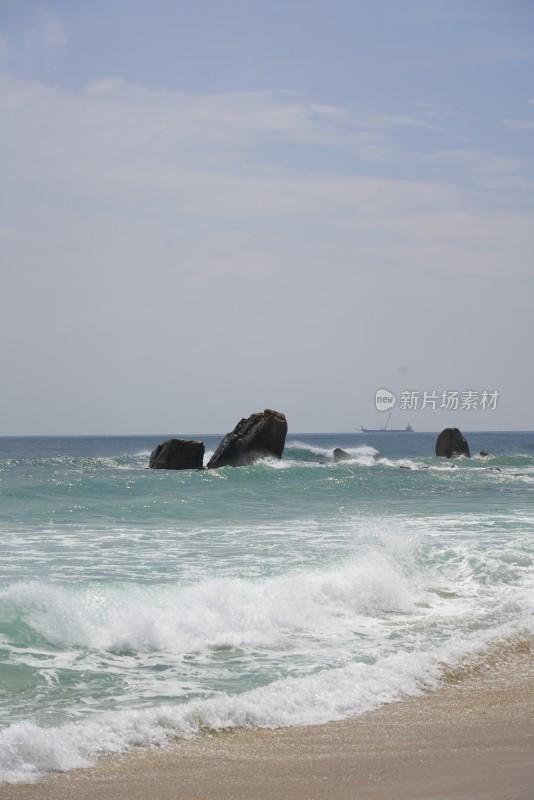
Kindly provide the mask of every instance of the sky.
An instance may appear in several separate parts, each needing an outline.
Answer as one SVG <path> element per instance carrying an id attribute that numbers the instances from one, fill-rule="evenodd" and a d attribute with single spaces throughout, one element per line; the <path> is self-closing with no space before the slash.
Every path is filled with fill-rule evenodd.
<path id="1" fill-rule="evenodd" d="M 387 415 L 375 407 L 376 390 L 388 390 L 395 398 L 390 425 L 434 432 L 450 425 L 465 430 L 534 430 L 534 372 L 532 365 L 534 274 L 534 4 L 529 0 L 143 0 L 0 0 L 0 249 L 1 435 L 225 433 L 242 417 L 269 407 L 286 413 L 290 432 L 350 431 L 384 425 Z"/>

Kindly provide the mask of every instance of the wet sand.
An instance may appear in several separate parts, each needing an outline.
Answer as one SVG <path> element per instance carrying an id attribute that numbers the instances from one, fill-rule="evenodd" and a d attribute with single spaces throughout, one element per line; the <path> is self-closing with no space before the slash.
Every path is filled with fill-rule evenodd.
<path id="1" fill-rule="evenodd" d="M 193 741 L 177 743 L 166 749 L 140 751 L 102 759 L 95 767 L 49 776 L 33 784 L 0 787 L 1 800 L 287 800 L 473 800 L 534 800 L 534 657 L 531 651 L 517 654 L 512 660 L 469 672 L 450 674 L 444 687 L 435 692 L 404 701 L 346 721 L 319 726 L 268 731 L 237 731 L 206 735 Z"/>

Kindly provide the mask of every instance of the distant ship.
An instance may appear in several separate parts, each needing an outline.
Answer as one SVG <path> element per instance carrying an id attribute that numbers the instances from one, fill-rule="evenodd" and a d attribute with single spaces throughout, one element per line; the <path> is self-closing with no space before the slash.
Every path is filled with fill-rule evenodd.
<path id="1" fill-rule="evenodd" d="M 401 429 L 394 429 L 388 427 L 391 416 L 391 411 L 387 419 L 386 424 L 382 427 L 378 429 L 368 429 L 361 426 L 361 432 L 370 433 L 375 433 L 392 432 L 397 433 L 410 432 L 414 432 L 413 428 L 409 423 L 405 428 Z"/>

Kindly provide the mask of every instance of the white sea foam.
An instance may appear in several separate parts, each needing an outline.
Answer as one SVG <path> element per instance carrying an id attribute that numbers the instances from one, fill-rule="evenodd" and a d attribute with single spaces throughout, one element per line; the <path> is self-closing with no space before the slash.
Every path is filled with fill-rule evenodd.
<path id="1" fill-rule="evenodd" d="M 404 521 L 404 536 L 384 525 L 368 528 L 370 550 L 332 569 L 299 571 L 255 581 L 229 577 L 205 579 L 183 586 L 120 585 L 64 587 L 35 583 L 13 585 L 0 594 L 0 623 L 22 622 L 40 638 L 21 655 L 18 647 L 8 648 L 13 662 L 39 670 L 50 678 L 65 669 L 71 675 L 97 674 L 119 679 L 119 687 L 94 708 L 89 721 L 75 711 L 80 721 L 44 732 L 35 722 L 17 723 L 0 734 L 0 765 L 6 780 L 27 780 L 50 769 L 69 769 L 91 761 L 102 752 L 116 752 L 136 745 L 161 744 L 169 736 L 188 736 L 205 727 L 301 725 L 341 718 L 418 691 L 422 681 L 436 681 L 440 663 L 480 646 L 499 631 L 517 630 L 517 624 L 534 631 L 532 558 L 511 540 L 487 552 L 467 548 L 464 540 L 444 542 L 429 535 L 458 532 L 450 517 Z M 214 689 L 212 698 L 200 699 L 210 675 L 220 670 L 227 681 L 232 657 L 236 656 L 238 673 L 230 695 Z M 269 685 L 246 692 L 238 674 L 253 664 L 251 676 L 260 668 Z M 124 679 L 129 684 L 128 711 L 96 713 L 114 702 L 124 709 Z M 415 557 L 425 531 L 425 573 L 419 571 Z M 465 526 L 484 532 L 484 516 L 470 515 Z M 164 697 L 177 699 L 175 703 L 140 710 L 138 702 L 162 703 Z M 165 680 L 151 670 L 155 663 L 165 666 Z M 231 648 L 229 655 L 218 661 L 217 648 Z M 499 584 L 488 592 L 489 575 Z"/>
<path id="2" fill-rule="evenodd" d="M 377 671 L 370 665 L 359 663 L 336 669 L 325 670 L 296 679 L 289 677 L 238 695 L 222 695 L 204 700 L 195 700 L 183 705 L 164 704 L 156 708 L 121 710 L 94 715 L 90 718 L 56 728 L 44 728 L 32 722 L 16 723 L 0 733 L 0 781 L 19 782 L 31 781 L 48 771 L 65 770 L 86 766 L 102 754 L 121 752 L 136 746 L 163 745 L 172 737 L 190 738 L 206 727 L 217 730 L 239 727 L 270 728 L 314 724 L 345 718 L 421 692 L 424 686 L 435 686 L 439 679 L 439 659 L 422 654 L 386 657 Z"/>
<path id="3" fill-rule="evenodd" d="M 318 457 L 326 459 L 330 461 L 333 459 L 333 453 L 334 447 L 328 448 L 321 447 L 298 440 L 291 440 L 286 443 L 286 451 L 297 450 L 308 452 Z M 354 460 L 360 460 L 366 463 L 371 463 L 379 451 L 368 445 L 361 445 L 356 447 L 348 446 L 344 446 L 342 444 L 336 445 L 352 456 Z"/>
<path id="4" fill-rule="evenodd" d="M 258 688 L 235 695 L 222 694 L 211 698 L 194 700 L 184 704 L 167 703 L 151 708 L 108 711 L 60 727 L 44 728 L 30 721 L 14 724 L 0 733 L 0 782 L 31 782 L 49 771 L 63 771 L 90 765 L 101 755 L 122 752 L 141 746 L 163 746 L 175 738 L 192 738 L 207 729 L 218 731 L 235 728 L 272 728 L 311 725 L 344 719 L 437 688 L 445 665 L 451 666 L 482 651 L 493 640 L 488 636 L 476 644 L 458 640 L 453 649 L 438 648 L 434 653 L 410 652 L 386 656 L 377 665 L 359 662 L 336 668 L 318 671 L 298 678 L 288 677 Z"/>
<path id="5" fill-rule="evenodd" d="M 95 584 L 74 589 L 35 583 L 15 584 L 0 593 L 0 617 L 1 621 L 22 620 L 46 642 L 58 648 L 86 647 L 109 651 L 129 650 L 134 652 L 169 651 L 178 654 L 221 646 L 242 647 L 276 647 L 289 635 L 305 634 L 320 637 L 335 628 L 354 625 L 355 614 L 374 616 L 390 612 L 410 612 L 419 598 L 417 584 L 400 572 L 392 558 L 376 553 L 335 569 L 319 572 L 296 572 L 258 581 L 235 578 L 211 578 L 183 586 L 160 586 L 126 585 L 115 587 Z"/>

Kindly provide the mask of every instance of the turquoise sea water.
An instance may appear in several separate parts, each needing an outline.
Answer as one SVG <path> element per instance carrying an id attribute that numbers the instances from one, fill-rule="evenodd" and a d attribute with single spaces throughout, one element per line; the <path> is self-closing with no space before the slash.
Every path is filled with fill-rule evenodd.
<path id="1" fill-rule="evenodd" d="M 149 452 L 167 436 L 126 437 L 0 438 L 0 781 L 29 781 L 49 770 L 68 769 L 90 763 L 101 754 L 234 726 L 267 727 L 308 724 L 343 718 L 436 687 L 451 668 L 534 638 L 534 433 L 466 433 L 474 458 L 449 461 L 433 457 L 436 434 L 289 434 L 283 460 L 211 471 L 168 472 L 147 470 Z M 333 464 L 332 451 L 338 446 L 352 453 L 352 461 Z M 208 459 L 221 436 L 192 436 L 205 440 Z M 492 451 L 489 459 L 475 456 L 482 449 Z"/>

